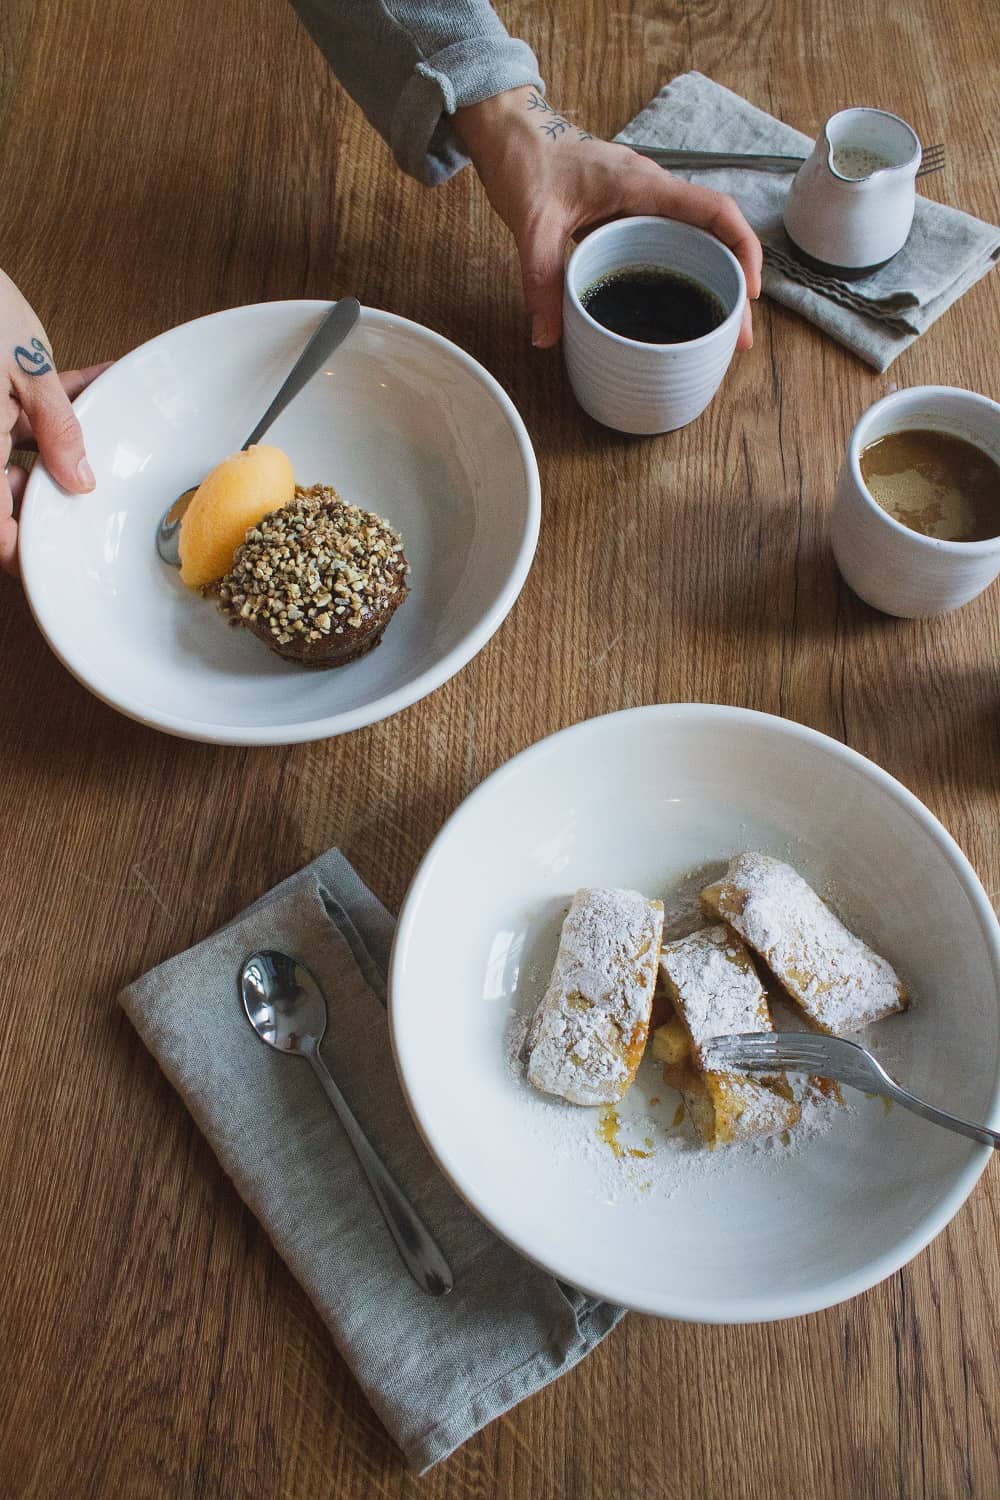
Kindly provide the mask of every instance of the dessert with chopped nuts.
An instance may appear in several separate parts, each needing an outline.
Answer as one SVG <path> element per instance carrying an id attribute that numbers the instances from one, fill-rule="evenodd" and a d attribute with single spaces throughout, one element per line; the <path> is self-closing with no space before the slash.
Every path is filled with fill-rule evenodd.
<path id="1" fill-rule="evenodd" d="M 296 485 L 294 500 L 250 527 L 218 589 L 219 606 L 232 622 L 249 628 L 281 657 L 310 667 L 340 666 L 376 647 L 391 617 L 407 595 L 408 566 L 399 534 L 377 515 L 344 502 L 331 486 L 315 485 L 307 489 Z"/>

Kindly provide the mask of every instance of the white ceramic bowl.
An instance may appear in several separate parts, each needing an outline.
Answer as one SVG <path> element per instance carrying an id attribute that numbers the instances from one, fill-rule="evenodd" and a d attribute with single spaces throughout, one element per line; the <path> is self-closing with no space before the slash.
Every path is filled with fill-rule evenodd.
<path id="1" fill-rule="evenodd" d="M 1000 464 L 1000 406 L 989 398 L 960 388 L 927 386 L 899 390 L 879 400 L 862 415 L 853 430 L 838 482 L 831 524 L 831 542 L 838 568 L 851 589 L 873 607 L 899 617 L 927 617 L 957 609 L 978 595 L 1000 574 L 1000 535 L 972 543 L 942 540 L 917 533 L 885 512 L 870 495 L 861 473 L 860 456 L 864 447 L 889 433 L 913 429 L 928 429 L 950 433 L 976 445 Z"/>
<path id="2" fill-rule="evenodd" d="M 699 1153 L 682 1176 L 657 1178 L 675 1103 L 648 1059 L 622 1105 L 656 1114 L 649 1190 L 610 1190 L 594 1112 L 542 1101 L 506 1059 L 511 1010 L 531 1012 L 546 982 L 566 904 L 578 885 L 629 885 L 651 895 L 669 892 L 681 876 L 750 846 L 782 855 L 835 900 L 847 920 L 899 966 L 915 995 L 913 1008 L 868 1033 L 912 1090 L 968 1118 L 1000 1125 L 1000 928 L 972 868 L 947 832 L 908 791 L 865 758 L 814 731 L 771 716 L 704 704 L 637 708 L 579 724 L 526 750 L 487 779 L 451 817 L 421 863 L 401 911 L 390 967 L 391 1032 L 403 1088 L 421 1132 L 448 1178 L 473 1209 L 522 1254 L 590 1294 L 658 1315 L 709 1322 L 759 1321 L 807 1313 L 864 1291 L 914 1256 L 956 1213 L 989 1159 L 989 1150 L 857 1093 L 826 1134 L 786 1152 Z"/>
<path id="3" fill-rule="evenodd" d="M 236 308 L 174 328 L 124 357 L 92 385 L 75 403 L 99 485 L 90 497 L 67 496 L 38 465 L 28 485 L 21 530 L 21 567 L 33 612 L 50 645 L 70 671 L 103 700 L 139 721 L 181 736 L 215 743 L 278 744 L 323 738 L 373 723 L 418 701 L 450 678 L 483 647 L 512 607 L 532 563 L 540 517 L 539 476 L 529 437 L 510 399 L 490 374 L 453 343 L 411 321 L 368 308 L 347 341 L 280 417 L 266 438 L 289 452 L 300 484 L 332 483 L 346 499 L 384 515 L 401 531 L 412 570 L 410 594 L 375 651 L 339 669 L 319 672 L 284 663 L 248 632 L 231 629 L 212 603 L 193 595 L 155 554 L 154 527 L 167 503 L 243 442 L 329 304 L 291 300 Z"/>
<path id="4" fill-rule="evenodd" d="M 649 215 L 612 221 L 588 235 L 573 252 L 565 273 L 563 339 L 566 367 L 576 399 L 588 414 L 613 429 L 634 434 L 657 434 L 680 428 L 695 419 L 711 401 L 726 374 L 738 339 L 746 297 L 745 277 L 737 259 L 728 248 L 707 232 L 677 221 Z M 708 287 L 728 312 L 722 324 L 700 338 L 676 344 L 649 344 L 626 338 L 604 327 L 584 308 L 581 296 L 598 278 L 633 266 L 669 268 Z"/>

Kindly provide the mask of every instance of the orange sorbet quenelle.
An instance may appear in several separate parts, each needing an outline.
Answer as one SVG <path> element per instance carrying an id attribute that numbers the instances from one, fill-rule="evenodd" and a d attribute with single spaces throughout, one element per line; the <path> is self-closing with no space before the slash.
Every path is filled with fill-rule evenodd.
<path id="1" fill-rule="evenodd" d="M 195 492 L 182 519 L 179 537 L 182 581 L 193 589 L 218 581 L 232 566 L 235 553 L 245 538 L 248 529 L 258 524 L 264 516 L 289 504 L 294 497 L 295 483 L 292 465 L 286 454 L 276 447 L 261 444 L 227 457 L 212 470 Z"/>

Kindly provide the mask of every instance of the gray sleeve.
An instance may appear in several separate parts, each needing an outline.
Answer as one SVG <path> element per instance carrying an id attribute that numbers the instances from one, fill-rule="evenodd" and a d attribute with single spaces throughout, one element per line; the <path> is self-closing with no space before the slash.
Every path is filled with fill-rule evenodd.
<path id="1" fill-rule="evenodd" d="M 444 181 L 467 163 L 448 118 L 456 109 L 528 83 L 543 91 L 534 54 L 525 42 L 510 37 L 487 0 L 334 0 L 291 0 L 296 12 L 341 82 L 391 148 L 402 170 L 431 185 Z"/>

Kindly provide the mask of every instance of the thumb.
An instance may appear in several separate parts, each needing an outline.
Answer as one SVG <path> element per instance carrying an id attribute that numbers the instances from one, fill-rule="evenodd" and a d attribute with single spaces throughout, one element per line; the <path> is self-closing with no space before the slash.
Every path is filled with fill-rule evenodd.
<path id="1" fill-rule="evenodd" d="M 16 382 L 16 392 L 38 448 L 40 456 L 52 476 L 64 489 L 74 492 L 91 491 L 95 486 L 94 475 L 86 458 L 82 431 L 58 376 L 51 370 L 44 374 L 23 376 Z"/>
<path id="2" fill-rule="evenodd" d="M 561 330 L 565 246 L 568 232 L 561 218 L 551 216 L 538 219 L 518 241 L 525 301 L 531 320 L 531 340 L 535 347 L 548 348 L 558 342 Z"/>

